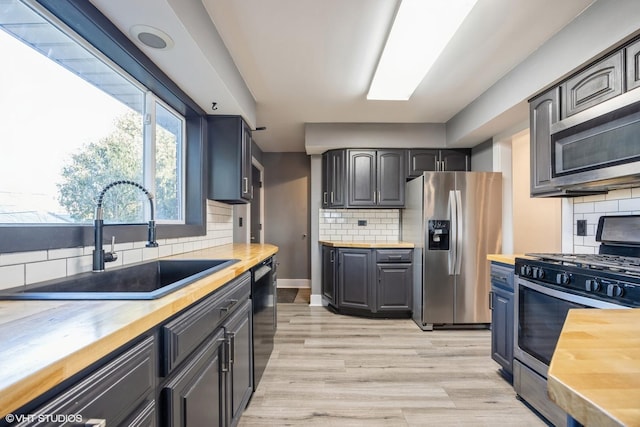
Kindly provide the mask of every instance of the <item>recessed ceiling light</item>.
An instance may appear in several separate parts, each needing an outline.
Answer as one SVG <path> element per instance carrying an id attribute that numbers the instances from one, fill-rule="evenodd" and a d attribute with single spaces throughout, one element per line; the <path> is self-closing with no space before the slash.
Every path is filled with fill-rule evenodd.
<path id="1" fill-rule="evenodd" d="M 378 100 L 408 100 L 475 4 L 477 0 L 402 0 L 399 7 L 391 30 L 367 95 L 367 99 Z"/>
<path id="2" fill-rule="evenodd" d="M 173 48 L 174 43 L 170 36 L 161 30 L 147 25 L 136 25 L 130 28 L 131 35 L 138 41 L 149 47 L 161 50 Z"/>

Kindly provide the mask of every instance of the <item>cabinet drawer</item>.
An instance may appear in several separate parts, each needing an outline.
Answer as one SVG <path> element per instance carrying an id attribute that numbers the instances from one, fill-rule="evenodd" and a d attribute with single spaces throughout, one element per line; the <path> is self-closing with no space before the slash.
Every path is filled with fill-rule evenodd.
<path id="1" fill-rule="evenodd" d="M 376 252 L 376 262 L 379 263 L 394 262 L 392 263 L 403 262 L 412 262 L 412 249 L 377 249 Z"/>
<path id="2" fill-rule="evenodd" d="M 90 419 L 106 420 L 106 426 L 112 426 L 122 425 L 127 421 L 133 419 L 148 412 L 146 408 L 152 411 L 154 407 L 155 373 L 155 342 L 153 337 L 149 337 L 79 382 L 47 404 L 31 412 L 35 414 L 65 414 L 70 416 L 81 415 L 83 423 Z M 40 425 L 37 419 L 19 424 L 21 426 Z"/>
<path id="3" fill-rule="evenodd" d="M 161 365 L 163 377 L 169 375 L 172 370 L 184 360 L 200 345 L 235 308 L 240 306 L 243 301 L 249 299 L 251 290 L 251 276 L 249 271 L 228 283 L 220 292 L 216 292 L 161 327 L 161 335 L 163 346 L 163 353 L 165 357 Z"/>
<path id="4" fill-rule="evenodd" d="M 514 288 L 514 267 L 512 266 L 503 265 L 492 262 L 491 265 L 491 283 L 501 287 L 509 290 L 513 292 Z"/>

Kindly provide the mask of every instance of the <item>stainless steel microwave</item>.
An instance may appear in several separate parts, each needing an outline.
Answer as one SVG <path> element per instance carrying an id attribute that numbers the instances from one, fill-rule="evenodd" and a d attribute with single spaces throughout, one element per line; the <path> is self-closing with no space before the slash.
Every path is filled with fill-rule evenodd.
<path id="1" fill-rule="evenodd" d="M 601 187 L 606 189 L 640 182 L 640 88 L 623 94 L 560 121 L 551 126 L 552 182 L 559 188 L 574 188 L 578 187 L 593 188 Z"/>

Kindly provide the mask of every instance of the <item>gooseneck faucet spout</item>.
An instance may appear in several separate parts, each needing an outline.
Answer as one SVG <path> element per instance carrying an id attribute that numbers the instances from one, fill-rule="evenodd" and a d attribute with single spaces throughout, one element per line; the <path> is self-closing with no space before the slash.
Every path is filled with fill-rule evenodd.
<path id="1" fill-rule="evenodd" d="M 111 188 L 115 186 L 124 184 L 131 185 L 142 190 L 149 200 L 150 208 L 150 219 L 148 222 L 148 241 L 145 247 L 157 247 L 155 218 L 153 196 L 148 190 L 141 185 L 133 181 L 125 180 L 120 180 L 111 183 L 105 187 L 98 196 L 94 221 L 94 239 L 93 262 L 93 271 L 96 272 L 104 271 L 105 262 L 111 262 L 117 260 L 117 255 L 114 249 L 115 239 L 112 240 L 112 247 L 110 252 L 105 252 L 103 248 L 103 230 L 104 226 L 103 217 L 103 209 L 102 204 L 105 193 Z"/>

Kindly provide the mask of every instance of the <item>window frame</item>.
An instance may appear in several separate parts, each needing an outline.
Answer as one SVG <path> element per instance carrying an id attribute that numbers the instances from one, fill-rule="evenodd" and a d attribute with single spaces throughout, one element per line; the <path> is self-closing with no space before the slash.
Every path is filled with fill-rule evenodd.
<path id="1" fill-rule="evenodd" d="M 184 117 L 186 122 L 184 167 L 185 171 L 185 201 L 184 224 L 157 224 L 157 238 L 162 239 L 206 235 L 206 144 L 207 134 L 206 113 L 106 17 L 87 0 L 34 0 L 41 6 L 152 92 L 158 98 Z M 24 252 L 64 248 L 92 246 L 94 229 L 93 224 L 62 225 L 52 224 L 33 225 L 11 224 L 0 224 L 0 253 Z M 147 237 L 147 224 L 119 224 L 104 227 L 105 241 L 109 241 L 113 235 L 117 242 L 145 241 Z"/>

